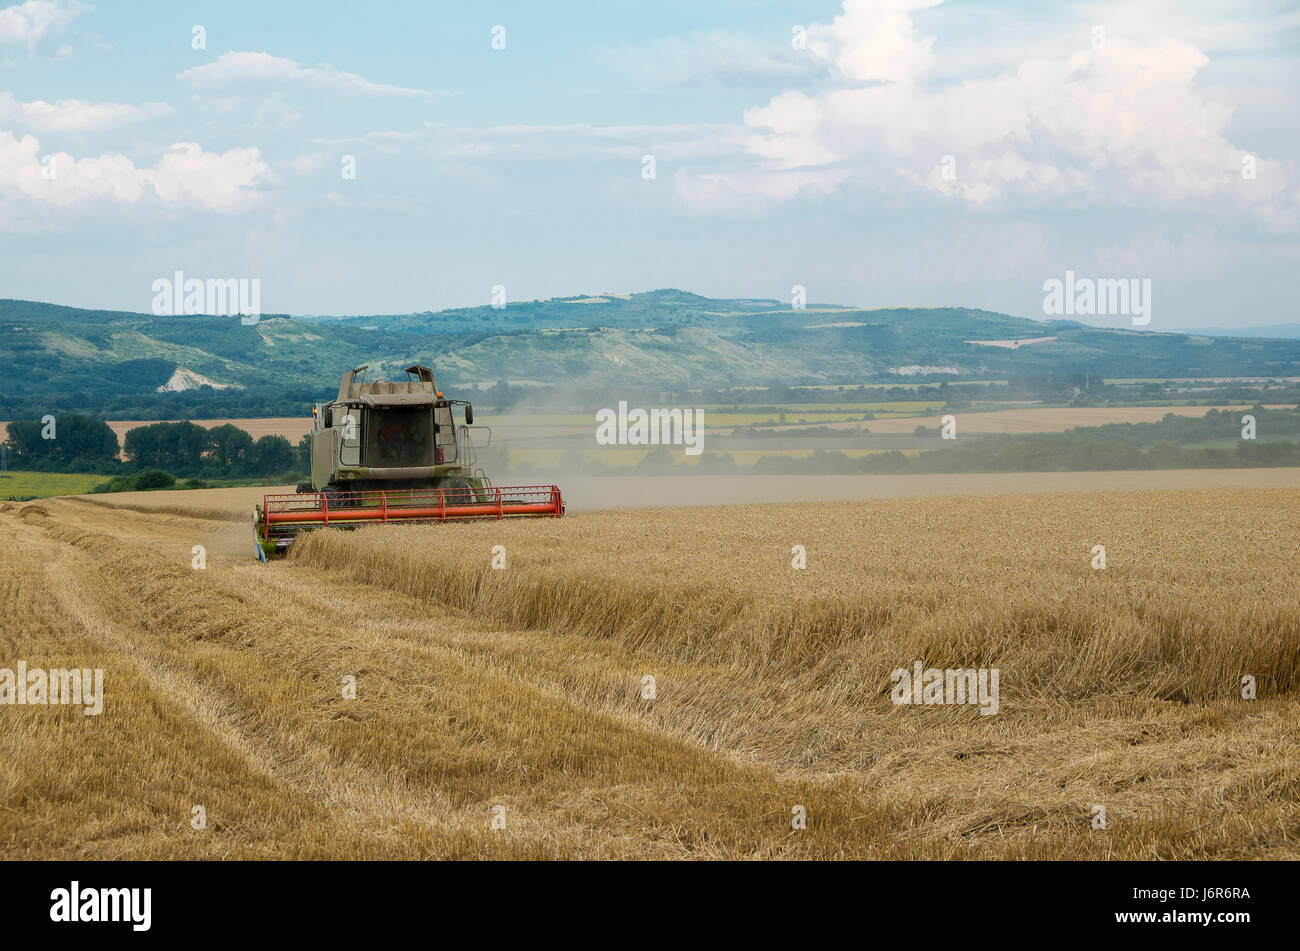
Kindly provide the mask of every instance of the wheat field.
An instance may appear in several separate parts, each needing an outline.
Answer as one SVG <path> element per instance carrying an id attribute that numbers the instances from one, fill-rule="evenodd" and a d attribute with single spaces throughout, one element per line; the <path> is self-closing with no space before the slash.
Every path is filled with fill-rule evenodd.
<path id="1" fill-rule="evenodd" d="M 10 858 L 590 858 L 1223 859 L 1300 857 L 1300 615 L 1299 488 L 1222 488 L 1036 493 L 585 511 L 554 519 L 318 531 L 302 537 L 286 559 L 258 564 L 234 495 L 199 503 L 194 492 L 0 504 L 0 581 L 5 597 L 0 664 L 104 669 L 104 714 L 57 706 L 0 706 L 0 837 Z M 892 670 L 925 667 L 998 669 L 1001 695 L 996 716 L 969 705 L 900 705 L 891 700 Z"/>

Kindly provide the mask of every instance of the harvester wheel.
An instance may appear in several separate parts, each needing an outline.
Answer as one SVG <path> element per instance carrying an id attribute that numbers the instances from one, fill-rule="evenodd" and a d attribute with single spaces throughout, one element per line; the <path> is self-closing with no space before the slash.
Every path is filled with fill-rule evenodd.
<path id="1" fill-rule="evenodd" d="M 462 493 L 473 487 L 465 479 L 456 477 L 438 477 L 426 483 L 430 492 L 436 493 L 447 492 L 452 494 L 447 500 L 447 504 L 456 504 L 466 498 Z"/>
<path id="2" fill-rule="evenodd" d="M 328 505 L 342 507 L 359 503 L 360 498 L 355 491 L 331 484 L 322 491 Z"/>

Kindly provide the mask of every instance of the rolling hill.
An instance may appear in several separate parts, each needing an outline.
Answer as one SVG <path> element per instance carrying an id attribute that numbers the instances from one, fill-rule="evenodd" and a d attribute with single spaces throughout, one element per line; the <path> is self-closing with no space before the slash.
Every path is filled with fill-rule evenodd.
<path id="1" fill-rule="evenodd" d="M 712 387 L 970 379 L 1091 374 L 1115 378 L 1172 378 L 1206 376 L 1300 376 L 1300 341 L 1089 328 L 1071 321 L 1039 321 L 965 308 L 862 309 L 821 304 L 795 311 L 775 300 L 706 298 L 676 289 L 625 295 L 596 295 L 402 315 L 293 317 L 270 314 L 251 327 L 230 316 L 170 316 L 80 309 L 20 300 L 0 300 L 0 414 L 11 415 L 43 405 L 108 413 L 138 410 L 141 401 L 185 400 L 197 391 L 159 392 L 205 381 L 222 389 L 202 388 L 210 409 L 238 414 L 241 401 L 283 400 L 297 406 L 332 394 L 341 371 L 365 363 L 388 375 L 413 362 L 429 363 L 450 388 L 507 380 L 580 386 L 653 386 L 669 389 Z"/>

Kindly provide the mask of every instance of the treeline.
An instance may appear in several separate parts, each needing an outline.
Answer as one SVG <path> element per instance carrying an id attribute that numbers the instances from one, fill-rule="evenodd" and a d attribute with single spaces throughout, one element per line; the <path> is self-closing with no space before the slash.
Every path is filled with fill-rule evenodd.
<path id="1" fill-rule="evenodd" d="M 49 471 L 78 472 L 102 472 L 111 470 L 99 467 L 116 465 L 119 446 L 116 434 L 102 421 L 86 415 L 72 414 L 54 418 L 46 417 L 42 420 L 16 420 L 9 423 L 5 443 L 8 448 L 10 465 L 14 468 L 28 468 Z"/>
<path id="2" fill-rule="evenodd" d="M 296 446 L 283 436 L 269 434 L 255 440 L 246 430 L 229 423 L 209 429 L 187 421 L 154 423 L 128 430 L 121 448 L 112 429 L 104 421 L 80 414 L 68 414 L 49 421 L 18 420 L 9 424 L 8 441 L 11 468 L 46 471 L 102 473 L 108 475 L 127 475 L 148 470 L 162 470 L 175 476 L 198 478 L 245 478 L 287 476 L 286 482 L 309 469 L 309 451 L 306 436 Z M 119 449 L 126 460 L 119 459 Z"/>
<path id="3" fill-rule="evenodd" d="M 1230 439 L 1243 439 L 1248 426 L 1254 434 L 1251 438 L 1265 441 L 1290 436 L 1300 436 L 1300 409 L 1283 408 L 1269 409 L 1257 405 L 1245 410 L 1210 409 L 1203 416 L 1189 416 L 1167 413 L 1158 421 L 1134 423 L 1111 423 L 1068 430 L 1066 434 L 1101 441 L 1148 448 L 1164 443 L 1186 446 Z M 914 435 L 939 437 L 943 428 L 918 426 Z M 984 434 L 966 438 L 1005 439 L 1009 437 Z M 1044 438 L 1047 433 L 1014 437 L 1022 440 Z M 1247 424 L 1247 416 L 1254 422 Z M 962 425 L 958 416 L 958 429 Z"/>
<path id="4" fill-rule="evenodd" d="M 209 429 L 188 421 L 156 423 L 131 429 L 125 434 L 123 450 L 128 462 L 142 469 L 162 469 L 178 475 L 202 477 L 218 476 L 241 477 L 270 476 L 291 471 L 302 471 L 307 463 L 306 438 L 297 449 L 285 436 L 265 435 L 255 440 L 246 430 L 232 424 L 225 424 Z"/>
<path id="5" fill-rule="evenodd" d="M 1244 416 L 1254 417 L 1256 439 L 1271 439 L 1283 436 L 1300 436 L 1300 409 L 1268 409 L 1258 404 L 1247 410 L 1210 410 L 1202 416 L 1184 416 L 1167 413 L 1159 421 L 1144 423 L 1112 423 L 1086 428 L 1088 432 L 1103 440 L 1119 442 L 1133 446 L 1150 446 L 1163 442 L 1171 442 L 1183 445 L 1210 440 L 1241 437 Z"/>

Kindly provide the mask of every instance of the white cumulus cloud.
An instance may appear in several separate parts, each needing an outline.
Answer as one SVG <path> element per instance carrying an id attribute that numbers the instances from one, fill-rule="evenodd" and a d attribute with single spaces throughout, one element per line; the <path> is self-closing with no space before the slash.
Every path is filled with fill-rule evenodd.
<path id="1" fill-rule="evenodd" d="M 779 200 L 810 184 L 828 193 L 851 182 L 887 192 L 921 188 L 973 207 L 1048 202 L 1070 206 L 1120 205 L 1165 208 L 1209 205 L 1246 210 L 1276 224 L 1295 223 L 1300 213 L 1293 164 L 1256 156 L 1257 176 L 1248 180 L 1240 174 L 1246 149 L 1228 139 L 1231 108 L 1204 96 L 1195 81 L 1209 59 L 1196 45 L 1173 36 L 1133 39 L 1111 34 L 1099 50 L 1081 39 L 1080 48 L 1068 54 L 1027 59 L 1001 75 L 941 82 L 926 79 L 936 57 L 934 37 L 920 35 L 911 15 L 939 0 L 845 0 L 842 13 L 829 24 L 810 25 L 808 49 L 835 70 L 836 80 L 815 91 L 789 91 L 745 112 L 746 148 L 761 167 L 743 174 L 706 173 L 698 183 L 683 182 L 683 196 L 712 193 L 720 186 Z M 775 182 L 784 176 L 799 187 L 782 187 Z"/>
<path id="2" fill-rule="evenodd" d="M 913 11 L 935 6 L 942 0 L 844 0 L 844 13 L 832 19 L 832 24 L 813 24 L 808 28 L 807 47 L 818 58 L 832 62 L 842 75 L 853 80 L 866 81 L 911 82 L 932 65 L 934 37 L 919 35 L 910 16 Z"/>
<path id="3" fill-rule="evenodd" d="M 90 5 L 71 0 L 28 0 L 24 3 L 0 9 L 0 43 L 26 44 L 30 53 L 36 51 L 46 39 L 59 33 L 84 11 L 94 9 Z"/>
<path id="4" fill-rule="evenodd" d="M 236 148 L 223 153 L 206 152 L 196 143 L 174 143 L 153 167 L 137 167 L 130 158 L 122 155 L 77 158 L 65 152 L 42 153 L 38 139 L 28 134 L 20 138 L 8 131 L 0 131 L 0 197 L 64 207 L 99 199 L 135 204 L 150 199 L 167 204 L 198 208 L 229 215 L 249 210 L 259 205 L 264 186 L 276 183 L 277 179 L 256 148 Z"/>
<path id="5" fill-rule="evenodd" d="M 104 130 L 129 123 L 171 114 L 174 110 L 164 103 L 147 102 L 139 106 L 119 103 L 92 103 L 86 100 L 66 99 L 50 102 L 39 100 L 28 102 L 19 101 L 11 92 L 0 92 L 0 122 L 7 122 L 24 129 L 45 132 L 78 132 Z"/>
<path id="6" fill-rule="evenodd" d="M 209 91 L 227 91 L 239 89 L 270 89 L 279 90 L 296 88 L 340 94 L 351 94 L 367 96 L 418 97 L 432 96 L 430 91 L 375 83 L 355 74 L 340 71 L 331 66 L 306 67 L 292 60 L 261 52 L 226 52 L 213 62 L 185 70 L 176 77 L 199 89 Z"/>
<path id="7" fill-rule="evenodd" d="M 260 185 L 274 182 L 276 177 L 255 147 L 236 148 L 220 154 L 204 151 L 197 143 L 178 143 L 173 145 L 153 169 L 145 171 L 158 197 L 164 202 L 194 205 L 221 213 L 236 213 L 248 210 L 257 205 L 261 199 Z"/>

